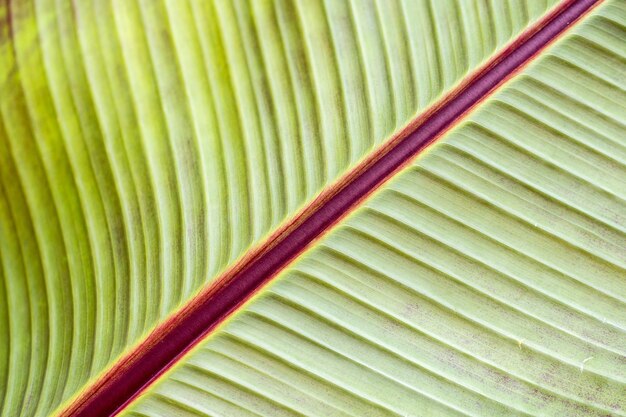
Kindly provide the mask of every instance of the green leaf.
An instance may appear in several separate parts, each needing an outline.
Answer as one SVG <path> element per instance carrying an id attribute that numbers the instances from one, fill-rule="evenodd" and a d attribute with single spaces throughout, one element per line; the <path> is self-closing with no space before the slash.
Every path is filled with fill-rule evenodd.
<path id="1" fill-rule="evenodd" d="M 442 97 L 543 14 L 555 1 L 526 0 L 364 1 L 215 0 L 97 1 L 9 0 L 0 3 L 0 292 L 0 415 L 49 415 L 85 391 L 165 319 L 267 237 L 359 161 L 376 152 L 389 137 Z M 622 415 L 624 383 L 624 238 L 624 87 L 626 12 L 622 0 L 607 4 L 432 149 L 298 261 L 132 407 L 129 412 L 142 415 L 288 415 L 483 414 Z"/>
<path id="2" fill-rule="evenodd" d="M 624 84 L 626 57 L 626 3 L 614 2 L 602 7 L 452 132 L 422 156 L 247 305 L 144 396 L 125 415 L 150 416 L 226 415 L 319 416 L 372 415 L 485 415 L 616 416 L 626 414 L 626 315 L 626 163 L 626 92 Z"/>

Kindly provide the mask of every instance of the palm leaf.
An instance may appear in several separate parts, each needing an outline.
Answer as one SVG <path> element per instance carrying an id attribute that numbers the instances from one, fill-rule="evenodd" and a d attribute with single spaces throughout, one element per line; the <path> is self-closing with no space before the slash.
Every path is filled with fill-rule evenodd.
<path id="1" fill-rule="evenodd" d="M 221 300 L 194 295 L 215 280 L 217 289 L 251 258 L 262 256 L 276 238 L 302 229 L 294 215 L 319 210 L 327 191 L 353 178 L 348 169 L 386 152 L 389 137 L 421 117 L 425 109 L 473 79 L 468 76 L 550 7 L 537 1 L 489 2 L 465 0 L 376 2 L 259 1 L 209 2 L 12 2 L 3 4 L 0 148 L 0 216 L 1 306 L 0 383 L 3 415 L 46 415 L 84 400 L 101 383 L 122 383 L 127 355 L 151 350 L 150 343 L 169 326 L 181 334 L 192 321 L 180 311 Z M 177 365 L 131 405 L 126 413 L 141 415 L 622 415 L 624 411 L 624 253 L 624 129 L 626 4 L 617 0 L 604 3 L 460 124 L 318 242 L 184 358 Z M 561 11 L 585 2 L 559 5 Z"/>

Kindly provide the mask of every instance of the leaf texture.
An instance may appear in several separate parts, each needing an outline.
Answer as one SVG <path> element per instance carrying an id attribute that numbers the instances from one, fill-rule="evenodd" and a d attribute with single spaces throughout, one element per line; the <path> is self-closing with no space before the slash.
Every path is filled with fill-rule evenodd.
<path id="1" fill-rule="evenodd" d="M 338 1 L 100 1 L 4 0 L 0 7 L 0 272 L 0 415 L 47 415 L 73 395 L 176 308 L 349 167 L 451 87 L 547 9 L 554 1 Z"/>
<path id="2" fill-rule="evenodd" d="M 626 2 L 607 2 L 476 112 L 470 118 L 423 155 L 248 304 L 124 414 L 130 416 L 257 415 L 278 416 L 310 415 L 493 416 L 508 415 L 586 416 L 626 416 L 626 253 L 626 144 L 626 72 Z"/>

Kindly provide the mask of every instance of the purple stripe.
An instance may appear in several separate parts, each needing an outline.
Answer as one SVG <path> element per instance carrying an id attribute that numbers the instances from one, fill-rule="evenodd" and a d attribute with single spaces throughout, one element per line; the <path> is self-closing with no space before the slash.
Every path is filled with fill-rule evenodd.
<path id="1" fill-rule="evenodd" d="M 406 162 L 415 156 L 444 131 L 449 128 L 467 111 L 516 70 L 523 65 L 599 0 L 578 0 L 565 7 L 561 12 L 534 35 L 521 43 L 496 65 L 473 81 L 462 92 L 433 114 L 412 133 L 325 203 L 307 219 L 274 247 L 234 276 L 233 280 L 219 289 L 213 297 L 194 307 L 193 312 L 179 325 L 163 333 L 161 340 L 151 347 L 144 348 L 141 358 L 117 375 L 115 383 L 105 385 L 85 402 L 80 412 L 76 415 L 93 417 L 113 415 L 122 410 L 143 389 L 172 365 L 181 359 L 182 355 L 264 284 L 271 280 L 275 273 L 301 253 L 304 248 L 346 213 L 355 207 L 359 200 L 378 187 Z"/>

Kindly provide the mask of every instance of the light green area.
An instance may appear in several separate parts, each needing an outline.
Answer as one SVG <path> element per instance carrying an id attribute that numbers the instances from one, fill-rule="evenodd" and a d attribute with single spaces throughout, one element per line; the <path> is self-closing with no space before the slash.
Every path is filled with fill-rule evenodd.
<path id="1" fill-rule="evenodd" d="M 125 416 L 514 416 L 626 416 L 626 90 L 626 1 L 616 1 L 606 4 L 482 106 L 452 133 L 425 153 L 244 308 L 131 408 Z"/>
<path id="2" fill-rule="evenodd" d="M 190 296 L 259 241 L 392 132 L 451 87 L 545 10 L 551 2 L 535 0 L 392 1 L 344 0 L 253 1 L 201 0 L 6 0 L 0 3 L 0 306 L 0 416 L 45 416 L 74 394 Z"/>

